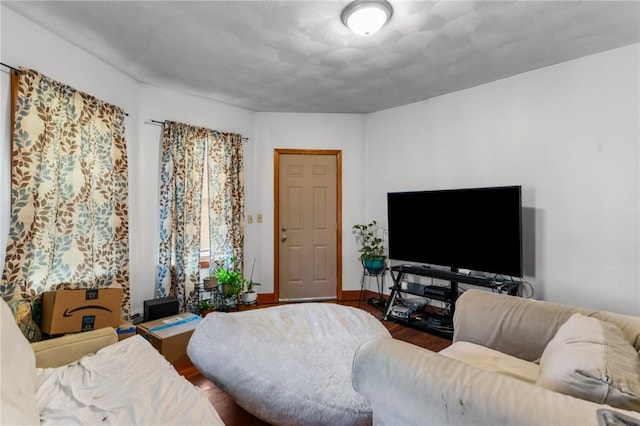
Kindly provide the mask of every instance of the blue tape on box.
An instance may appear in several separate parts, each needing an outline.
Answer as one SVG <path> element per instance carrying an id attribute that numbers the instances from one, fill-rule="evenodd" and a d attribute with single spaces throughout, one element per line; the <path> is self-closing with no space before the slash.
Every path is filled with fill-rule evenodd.
<path id="1" fill-rule="evenodd" d="M 135 326 L 131 326 L 128 328 L 122 328 L 119 326 L 116 330 L 117 334 L 134 333 L 135 333 L 136 329 L 136 327 Z"/>
<path id="2" fill-rule="evenodd" d="M 149 329 L 149 332 L 154 332 L 172 327 L 179 325 L 184 324 L 202 319 L 198 316 L 194 316 L 186 319 L 181 319 L 174 321 L 170 322 L 166 324 Z"/>

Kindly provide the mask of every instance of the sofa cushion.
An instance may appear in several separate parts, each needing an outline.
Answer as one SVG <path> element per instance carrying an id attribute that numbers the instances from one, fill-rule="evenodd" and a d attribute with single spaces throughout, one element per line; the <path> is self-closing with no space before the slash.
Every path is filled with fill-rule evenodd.
<path id="1" fill-rule="evenodd" d="M 534 363 L 520 359 L 474 343 L 459 341 L 439 352 L 439 354 L 462 362 L 485 371 L 494 372 L 508 376 L 533 384 L 535 384 L 539 373 L 539 366 Z"/>
<path id="2" fill-rule="evenodd" d="M 3 300 L 0 304 L 1 337 L 0 372 L 1 412 L 0 424 L 23 425 L 31 425 L 40 423 L 38 408 L 35 395 L 36 389 L 36 376 L 35 357 L 27 340 L 18 327 L 8 305 Z"/>
<path id="3" fill-rule="evenodd" d="M 559 329 L 544 351 L 540 363 L 540 373 L 537 384 L 548 389 L 591 401 L 629 410 L 640 411 L 640 359 L 637 352 L 615 325 L 576 313 L 569 318 Z"/>

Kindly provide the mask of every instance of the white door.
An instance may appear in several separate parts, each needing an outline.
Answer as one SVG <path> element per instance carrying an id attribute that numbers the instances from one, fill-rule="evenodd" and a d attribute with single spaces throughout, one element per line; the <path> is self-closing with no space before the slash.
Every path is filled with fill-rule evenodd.
<path id="1" fill-rule="evenodd" d="M 277 153 L 278 175 L 277 233 L 278 257 L 278 300 L 283 301 L 293 301 L 335 299 L 337 295 L 338 285 L 338 158 L 337 154 L 305 153 Z"/>

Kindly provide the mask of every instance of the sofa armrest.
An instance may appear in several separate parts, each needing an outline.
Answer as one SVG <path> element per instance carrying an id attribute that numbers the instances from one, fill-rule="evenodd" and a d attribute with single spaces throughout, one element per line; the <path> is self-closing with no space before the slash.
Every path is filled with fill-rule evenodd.
<path id="1" fill-rule="evenodd" d="M 499 425 L 554 425 L 565 424 L 598 425 L 596 410 L 610 407 L 593 403 L 557 393 L 510 377 L 482 370 L 405 342 L 389 338 L 368 341 L 358 349 L 354 358 L 352 377 L 354 388 L 370 401 L 373 412 L 373 423 L 377 425 Z M 640 419 L 640 413 L 617 410 L 633 417 Z"/>
<path id="2" fill-rule="evenodd" d="M 57 367 L 68 364 L 75 361 L 88 354 L 95 353 L 100 349 L 117 342 L 118 338 L 115 329 L 109 327 L 100 329 L 51 339 L 33 343 L 31 345 L 36 357 L 36 368 L 42 368 Z"/>

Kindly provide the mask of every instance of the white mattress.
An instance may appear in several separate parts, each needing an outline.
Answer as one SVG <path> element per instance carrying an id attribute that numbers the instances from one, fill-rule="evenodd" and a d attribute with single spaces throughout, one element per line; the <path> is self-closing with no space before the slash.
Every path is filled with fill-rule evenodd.
<path id="1" fill-rule="evenodd" d="M 77 424 L 82 425 L 223 425 L 222 421 L 204 393 L 185 379 L 141 336 L 133 336 L 103 349 L 72 364 L 57 368 L 38 369 L 37 397 L 42 424 L 61 425 Z"/>

